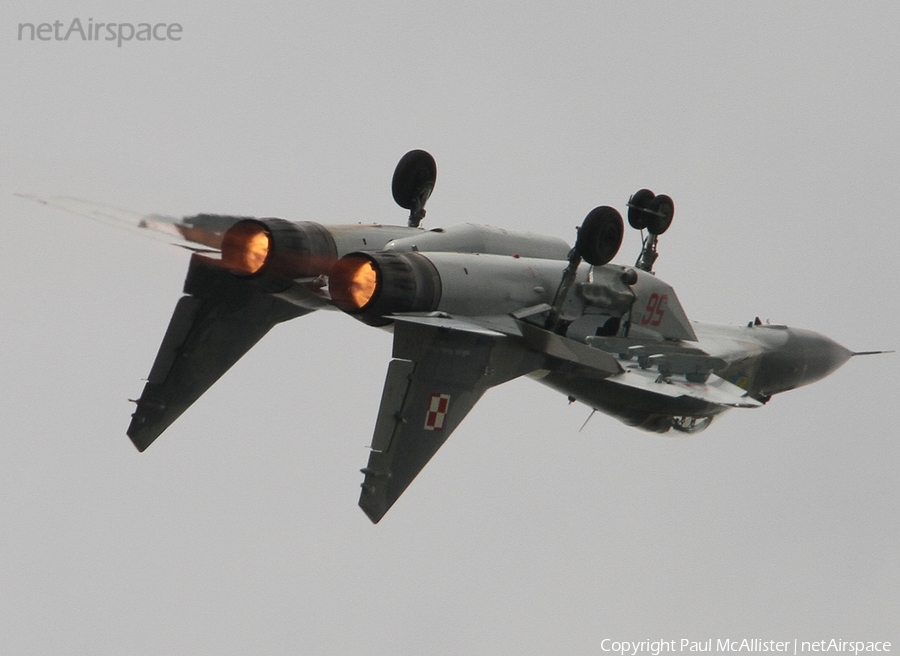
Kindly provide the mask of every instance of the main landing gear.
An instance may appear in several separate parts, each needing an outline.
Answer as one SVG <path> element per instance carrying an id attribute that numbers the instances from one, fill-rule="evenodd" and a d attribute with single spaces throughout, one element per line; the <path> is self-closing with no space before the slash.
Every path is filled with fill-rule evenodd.
<path id="1" fill-rule="evenodd" d="M 561 331 L 560 318 L 561 308 L 575 279 L 578 267 L 583 260 L 594 266 L 602 266 L 609 263 L 619 250 L 624 236 L 624 222 L 620 213 L 614 208 L 607 206 L 598 206 L 588 213 L 578 231 L 574 248 L 569 252 L 568 263 L 555 296 L 544 327 L 552 331 Z M 669 196 L 656 194 L 648 189 L 641 189 L 630 197 L 628 204 L 628 222 L 634 228 L 642 231 L 646 230 L 648 235 L 643 241 L 643 247 L 635 267 L 650 272 L 658 256 L 657 247 L 658 237 L 668 229 L 674 216 L 674 203 Z M 626 284 L 635 284 L 636 276 L 633 270 L 627 276 Z"/>
<path id="2" fill-rule="evenodd" d="M 408 221 L 408 227 L 419 227 L 421 221 L 425 215 L 425 205 L 433 190 L 436 180 L 437 170 L 436 163 L 432 155 L 423 150 L 413 150 L 406 153 L 400 160 L 395 169 L 392 181 L 392 193 L 395 200 L 402 208 L 411 210 Z"/>

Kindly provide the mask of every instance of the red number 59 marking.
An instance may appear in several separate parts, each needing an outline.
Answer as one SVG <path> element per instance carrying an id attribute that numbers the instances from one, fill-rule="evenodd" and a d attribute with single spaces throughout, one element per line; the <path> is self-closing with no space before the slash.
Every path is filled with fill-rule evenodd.
<path id="1" fill-rule="evenodd" d="M 640 322 L 642 325 L 659 326 L 663 318 L 668 300 L 667 294 L 663 294 L 653 293 L 650 297 Z"/>

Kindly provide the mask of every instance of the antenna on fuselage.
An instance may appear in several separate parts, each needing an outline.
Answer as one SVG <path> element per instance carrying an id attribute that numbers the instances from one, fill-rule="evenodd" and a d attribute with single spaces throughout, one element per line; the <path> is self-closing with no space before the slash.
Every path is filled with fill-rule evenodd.
<path id="1" fill-rule="evenodd" d="M 649 234 L 643 241 L 642 252 L 634 265 L 638 268 L 650 273 L 658 255 L 657 247 L 659 235 L 663 234 L 669 227 L 674 215 L 674 203 L 668 195 L 657 195 L 648 189 L 641 189 L 630 197 L 628 204 L 628 221 L 632 227 L 641 231 L 646 229 Z"/>

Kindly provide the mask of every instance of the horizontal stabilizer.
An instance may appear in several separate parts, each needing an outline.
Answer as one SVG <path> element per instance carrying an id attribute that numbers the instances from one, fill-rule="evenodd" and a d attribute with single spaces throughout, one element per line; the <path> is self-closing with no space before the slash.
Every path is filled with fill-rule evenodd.
<path id="1" fill-rule="evenodd" d="M 206 258 L 193 255 L 185 284 L 185 296 L 180 299 L 176 307 L 127 432 L 139 451 L 143 451 L 173 422 L 276 324 L 310 312 L 264 293 L 244 280 L 237 278 Z"/>
<path id="2" fill-rule="evenodd" d="M 541 366 L 544 357 L 501 334 L 479 329 L 473 325 L 439 318 L 419 317 L 413 320 L 405 316 L 395 323 L 393 358 L 389 366 L 367 465 L 362 471 L 365 475 L 359 505 L 373 522 L 377 523 L 400 496 L 474 406 L 487 389 L 535 370 Z"/>

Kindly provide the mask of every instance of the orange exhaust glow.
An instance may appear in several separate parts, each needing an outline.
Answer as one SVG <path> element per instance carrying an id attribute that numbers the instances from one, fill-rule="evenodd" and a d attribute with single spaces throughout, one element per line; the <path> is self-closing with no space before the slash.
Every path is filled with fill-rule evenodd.
<path id="1" fill-rule="evenodd" d="M 222 260 L 225 266 L 240 273 L 251 275 L 257 273 L 265 263 L 269 253 L 271 239 L 266 229 L 256 222 L 247 221 L 237 223 L 225 233 L 222 243 Z"/>
<path id="2" fill-rule="evenodd" d="M 370 260 L 365 260 L 360 263 L 358 267 L 350 273 L 347 291 L 352 299 L 357 308 L 362 308 L 371 300 L 374 295 L 377 288 L 378 281 L 377 273 Z"/>
<path id="3" fill-rule="evenodd" d="M 329 291 L 332 299 L 338 307 L 347 312 L 354 312 L 362 310 L 372 303 L 376 296 L 381 282 L 378 267 L 371 259 L 359 253 L 355 253 L 341 258 L 334 266 L 329 275 Z"/>

